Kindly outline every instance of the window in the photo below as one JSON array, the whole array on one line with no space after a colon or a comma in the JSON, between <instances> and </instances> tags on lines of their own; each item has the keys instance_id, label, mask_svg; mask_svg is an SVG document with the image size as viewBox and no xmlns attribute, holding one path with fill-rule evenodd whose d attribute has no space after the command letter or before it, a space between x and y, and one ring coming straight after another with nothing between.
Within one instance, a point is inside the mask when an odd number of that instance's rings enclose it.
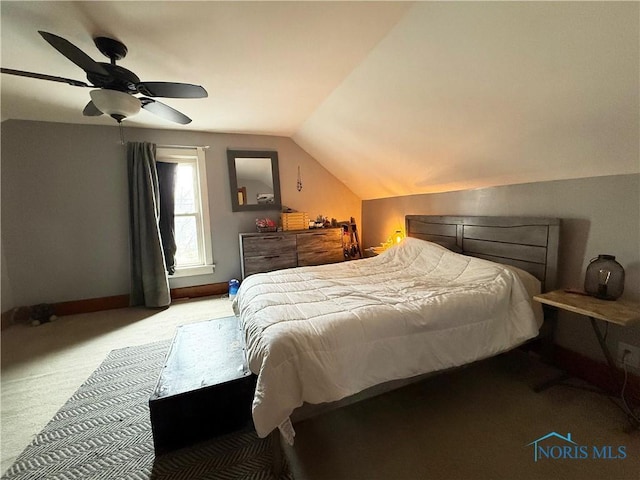
<instances>
[{"instance_id":1,"label":"window","mask_svg":"<svg viewBox=\"0 0 640 480\"><path fill-rule=\"evenodd\" d=\"M175 237L177 248L175 257L176 265L176 273L171 277L178 277L213 273L214 269L212 256L210 224L208 206L208 199L206 183L205 157L203 148L172 148L158 147L156 153L157 161L177 164L175 190Z\"/></svg>"}]
</instances>

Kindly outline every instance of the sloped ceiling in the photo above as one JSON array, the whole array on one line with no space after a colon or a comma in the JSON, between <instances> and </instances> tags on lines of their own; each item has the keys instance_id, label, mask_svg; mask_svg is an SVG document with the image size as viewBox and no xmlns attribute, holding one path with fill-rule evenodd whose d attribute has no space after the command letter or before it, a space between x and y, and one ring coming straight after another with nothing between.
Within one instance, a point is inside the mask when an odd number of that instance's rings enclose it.
<instances>
[{"instance_id":1,"label":"sloped ceiling","mask_svg":"<svg viewBox=\"0 0 640 480\"><path fill-rule=\"evenodd\" d=\"M363 199L538 181L640 172L639 3L633 2L41 2L0 2L2 67L85 80L82 71L47 44L37 33L39 29L65 37L97 61L106 61L91 42L94 35L112 36L127 44L129 55L118 63L147 81L173 81L202 84L210 94L206 100L161 99L194 119L187 127L176 126L144 111L126 121L131 126L290 136ZM2 74L2 120L10 118L93 124L114 124L110 118L81 116L89 97L88 89Z\"/></svg>"}]
</instances>

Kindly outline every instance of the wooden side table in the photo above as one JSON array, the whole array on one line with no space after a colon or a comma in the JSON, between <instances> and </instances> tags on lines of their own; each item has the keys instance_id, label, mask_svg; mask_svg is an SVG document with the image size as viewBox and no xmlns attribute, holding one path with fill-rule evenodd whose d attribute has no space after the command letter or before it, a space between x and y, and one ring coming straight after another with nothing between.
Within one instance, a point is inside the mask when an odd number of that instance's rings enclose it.
<instances>
[{"instance_id":1,"label":"wooden side table","mask_svg":"<svg viewBox=\"0 0 640 480\"><path fill-rule=\"evenodd\" d=\"M592 327L608 365L611 377L619 392L622 392L622 386L614 359L595 320L601 320L621 326L626 327L640 322L640 304L625 300L610 301L598 299L589 295L568 292L564 290L558 290L534 296L534 300L553 307L586 316L590 319ZM637 429L640 425L630 408L623 402L625 412L632 426ZM539 391L545 387L539 387Z\"/></svg>"}]
</instances>

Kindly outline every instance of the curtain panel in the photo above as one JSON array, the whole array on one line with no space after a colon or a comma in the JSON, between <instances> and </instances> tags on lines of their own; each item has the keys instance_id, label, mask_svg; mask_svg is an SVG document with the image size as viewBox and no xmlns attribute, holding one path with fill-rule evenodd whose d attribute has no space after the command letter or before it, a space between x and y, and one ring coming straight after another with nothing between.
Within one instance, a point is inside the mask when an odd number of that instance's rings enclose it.
<instances>
[{"instance_id":1,"label":"curtain panel","mask_svg":"<svg viewBox=\"0 0 640 480\"><path fill-rule=\"evenodd\" d=\"M175 256L177 249L175 238L175 191L176 173L178 165L174 163L160 162L156 162L159 186L160 204L160 211L159 224L161 240L163 248L166 269L169 275L175 274Z\"/></svg>"},{"instance_id":2,"label":"curtain panel","mask_svg":"<svg viewBox=\"0 0 640 480\"><path fill-rule=\"evenodd\" d=\"M171 299L159 226L160 214L160 196L156 160L155 161L156 144L144 142L129 142L127 150L129 197L131 264L131 287L130 302L132 306L143 305L150 307L164 307L170 305Z\"/></svg>"}]
</instances>

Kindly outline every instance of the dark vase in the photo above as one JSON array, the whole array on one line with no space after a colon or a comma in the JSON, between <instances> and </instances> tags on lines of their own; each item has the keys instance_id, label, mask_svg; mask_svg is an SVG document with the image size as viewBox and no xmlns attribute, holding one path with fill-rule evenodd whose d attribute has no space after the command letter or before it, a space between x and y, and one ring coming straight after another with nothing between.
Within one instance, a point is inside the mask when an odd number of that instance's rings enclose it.
<instances>
[{"instance_id":1,"label":"dark vase","mask_svg":"<svg viewBox=\"0 0 640 480\"><path fill-rule=\"evenodd\" d=\"M598 298L608 300L614 300L622 295L624 288L624 279L625 275L624 268L615 260L615 256L611 255L601 254L596 258L592 259L586 270L585 283L584 288L587 293Z\"/></svg>"}]
</instances>

